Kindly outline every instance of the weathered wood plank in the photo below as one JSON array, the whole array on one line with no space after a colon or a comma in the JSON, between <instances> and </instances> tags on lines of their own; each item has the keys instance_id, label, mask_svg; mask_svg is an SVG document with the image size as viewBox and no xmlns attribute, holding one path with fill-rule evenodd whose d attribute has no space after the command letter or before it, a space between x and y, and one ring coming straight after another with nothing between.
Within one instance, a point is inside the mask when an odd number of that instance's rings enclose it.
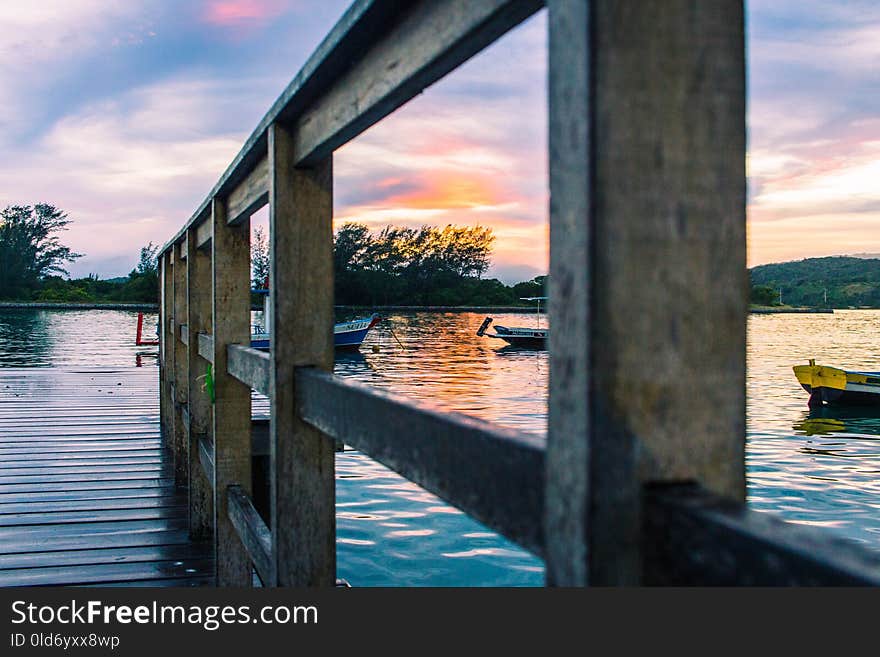
<instances>
[{"instance_id":1,"label":"weathered wood plank","mask_svg":"<svg viewBox=\"0 0 880 657\"><path fill-rule=\"evenodd\" d=\"M224 201L216 198L212 206L213 338L214 389L215 401L213 406L214 526L217 584L223 586L249 586L252 582L250 561L228 516L228 499L224 491L231 485L239 484L248 493L251 489L251 454L250 450L251 390L227 372L227 351L230 344L250 345L250 219L246 218L236 225L229 225Z\"/></svg>"},{"instance_id":2,"label":"weathered wood plank","mask_svg":"<svg viewBox=\"0 0 880 657\"><path fill-rule=\"evenodd\" d=\"M35 503L44 502L90 500L97 500L143 498L163 496L169 494L169 490L161 486L142 487L134 486L127 486L123 483L99 488L86 487L70 488L43 489L38 491L4 492L3 497L4 503L19 503L31 501ZM173 487L173 481L170 485Z\"/></svg>"},{"instance_id":3,"label":"weathered wood plank","mask_svg":"<svg viewBox=\"0 0 880 657\"><path fill-rule=\"evenodd\" d=\"M229 374L258 392L268 395L270 387L269 383L270 375L270 356L266 352L241 345L230 345L228 349L228 357L227 366Z\"/></svg>"},{"instance_id":4,"label":"weathered wood plank","mask_svg":"<svg viewBox=\"0 0 880 657\"><path fill-rule=\"evenodd\" d=\"M172 470L165 461L140 461L132 463L108 462L100 464L52 466L36 465L29 467L7 467L0 469L0 483L7 483L25 476L37 480L41 477L45 477L48 482L52 477L65 476L72 476L80 474L92 474L101 475L126 472L131 473L137 472L144 473L170 472Z\"/></svg>"},{"instance_id":5,"label":"weathered wood plank","mask_svg":"<svg viewBox=\"0 0 880 657\"><path fill-rule=\"evenodd\" d=\"M214 340L212 334L199 333L198 338L198 355L208 362L213 364L214 354Z\"/></svg>"},{"instance_id":6,"label":"weathered wood plank","mask_svg":"<svg viewBox=\"0 0 880 657\"><path fill-rule=\"evenodd\" d=\"M274 123L269 135L271 268L270 283L270 300L273 322L271 346L271 420L270 424L272 536L273 572L268 584L282 586L334 586L336 577L334 452L332 443L298 417L296 405L294 367L312 366L329 371L333 364L332 163L329 158L312 169L296 169L293 134L283 127Z\"/></svg>"},{"instance_id":7,"label":"weathered wood plank","mask_svg":"<svg viewBox=\"0 0 880 657\"><path fill-rule=\"evenodd\" d=\"M175 506L127 509L112 509L102 508L82 511L30 512L0 515L0 527L20 527L51 524L56 526L70 523L118 521L179 519L186 516L186 507L181 503Z\"/></svg>"},{"instance_id":8,"label":"weathered wood plank","mask_svg":"<svg viewBox=\"0 0 880 657\"><path fill-rule=\"evenodd\" d=\"M173 355L174 333L171 329L173 320L173 273L172 268L173 258L171 253L166 253L159 258L161 269L160 293L161 298L159 320L161 328L160 347L160 414L161 418L160 429L166 446L171 446L173 442L173 401L171 393L171 388L174 372Z\"/></svg>"},{"instance_id":9,"label":"weathered wood plank","mask_svg":"<svg viewBox=\"0 0 880 657\"><path fill-rule=\"evenodd\" d=\"M212 490L214 486L214 461L212 444L204 436L198 441L199 453L199 459L203 474L206 478ZM212 495L212 506L213 504L213 493ZM211 521L213 527L213 518Z\"/></svg>"},{"instance_id":10,"label":"weathered wood plank","mask_svg":"<svg viewBox=\"0 0 880 657\"><path fill-rule=\"evenodd\" d=\"M643 482L694 480L735 499L744 500L744 426L746 286L745 247L745 145L743 15L741 2L695 3L684 0L549 1L551 222L550 310L551 391L548 442L548 584L637 584L641 578L641 495Z\"/></svg>"},{"instance_id":11,"label":"weathered wood plank","mask_svg":"<svg viewBox=\"0 0 880 657\"><path fill-rule=\"evenodd\" d=\"M185 526L186 518L174 518L170 519L74 523L66 525L7 527L0 528L0 544L32 542L35 549L39 545L42 539L47 538L74 537L74 538L116 534L162 532L181 528Z\"/></svg>"},{"instance_id":12,"label":"weathered wood plank","mask_svg":"<svg viewBox=\"0 0 880 657\"><path fill-rule=\"evenodd\" d=\"M180 340L184 346L189 347L189 332L187 324L184 324L179 327L180 335Z\"/></svg>"},{"instance_id":13,"label":"weathered wood plank","mask_svg":"<svg viewBox=\"0 0 880 657\"><path fill-rule=\"evenodd\" d=\"M192 559L204 559L209 555L203 546L184 543L165 546L160 545L111 549L89 549L72 551L38 552L0 556L0 569L25 568L38 568L63 564L67 566L164 561L182 561Z\"/></svg>"},{"instance_id":14,"label":"weathered wood plank","mask_svg":"<svg viewBox=\"0 0 880 657\"><path fill-rule=\"evenodd\" d=\"M188 251L187 239L188 233L184 233L182 240L177 243L178 258L181 260L186 260Z\"/></svg>"},{"instance_id":15,"label":"weathered wood plank","mask_svg":"<svg viewBox=\"0 0 880 657\"><path fill-rule=\"evenodd\" d=\"M231 486L228 490L228 507L229 517L251 559L258 574L263 581L268 581L271 576L272 568L272 559L271 555L272 543L271 534L264 521L255 508L249 496L244 492L240 486Z\"/></svg>"},{"instance_id":16,"label":"weathered wood plank","mask_svg":"<svg viewBox=\"0 0 880 657\"><path fill-rule=\"evenodd\" d=\"M90 535L75 534L69 535L53 535L35 540L29 538L0 540L0 554L19 554L31 551L63 551L83 549L96 549L138 547L157 545L185 544L190 542L184 521L180 521L173 529L150 531L133 531L117 533L102 533Z\"/></svg>"},{"instance_id":17,"label":"weathered wood plank","mask_svg":"<svg viewBox=\"0 0 880 657\"><path fill-rule=\"evenodd\" d=\"M303 419L329 436L345 442L452 504L491 528L539 555L543 553L542 517L544 505L544 440L540 437L497 427L487 422L459 414L435 410L363 384L306 368L296 370L298 408Z\"/></svg>"},{"instance_id":18,"label":"weathered wood plank","mask_svg":"<svg viewBox=\"0 0 880 657\"><path fill-rule=\"evenodd\" d=\"M174 348L174 412L173 416L174 428L173 454L175 478L178 485L186 485L188 471L187 454L187 427L183 418L183 409L188 399L188 346L182 341L183 333L180 329L186 324L188 312L187 307L187 274L188 268L186 262L180 259L180 246L174 249L173 286L174 294L173 305L175 333Z\"/></svg>"},{"instance_id":19,"label":"weathered wood plank","mask_svg":"<svg viewBox=\"0 0 880 657\"><path fill-rule=\"evenodd\" d=\"M268 157L264 156L256 165L252 171L230 192L227 202L229 224L235 224L244 218L248 217L268 203L269 173Z\"/></svg>"},{"instance_id":20,"label":"weathered wood plank","mask_svg":"<svg viewBox=\"0 0 880 657\"><path fill-rule=\"evenodd\" d=\"M140 477L124 475L104 477L99 480L91 479L84 481L41 482L37 484L32 483L0 484L0 494L30 494L35 499L39 499L43 494L51 492L88 491L119 489L147 488L166 487L174 484L173 477Z\"/></svg>"},{"instance_id":21,"label":"weathered wood plank","mask_svg":"<svg viewBox=\"0 0 880 657\"><path fill-rule=\"evenodd\" d=\"M44 501L38 502L29 500L12 503L5 500L5 495L0 505L0 523L5 516L18 514L35 515L64 511L83 511L160 508L186 506L186 497L167 492L161 496L117 498Z\"/></svg>"},{"instance_id":22,"label":"weathered wood plank","mask_svg":"<svg viewBox=\"0 0 880 657\"><path fill-rule=\"evenodd\" d=\"M196 245L197 249L208 249L213 235L212 228L212 223L210 220L210 216L196 225Z\"/></svg>"},{"instance_id":23,"label":"weathered wood plank","mask_svg":"<svg viewBox=\"0 0 880 657\"><path fill-rule=\"evenodd\" d=\"M211 253L197 248L198 239L193 229L188 232L188 310L187 322L198 339L188 350L188 371L189 427L187 448L188 454L188 482L190 533L194 540L208 539L213 533L213 502L212 481L206 477L201 463L200 441L207 436L212 443L213 419L213 409L204 378L211 364L202 357L204 350L202 336L210 335L212 330L212 278ZM213 359L213 345L210 345L210 354Z\"/></svg>"},{"instance_id":24,"label":"weathered wood plank","mask_svg":"<svg viewBox=\"0 0 880 657\"><path fill-rule=\"evenodd\" d=\"M0 586L44 586L55 583L60 580L67 582L71 585L116 582L125 583L133 581L143 581L177 579L184 581L193 577L207 574L212 571L213 563L210 559L194 560L112 564L46 567L33 569L0 570Z\"/></svg>"},{"instance_id":25,"label":"weathered wood plank","mask_svg":"<svg viewBox=\"0 0 880 657\"><path fill-rule=\"evenodd\" d=\"M880 586L880 555L819 528L788 523L768 513L757 512L728 497L720 497L694 485L650 486L646 498L644 536L645 584L668 586Z\"/></svg>"},{"instance_id":26,"label":"weathered wood plank","mask_svg":"<svg viewBox=\"0 0 880 657\"><path fill-rule=\"evenodd\" d=\"M541 1L484 0L478 3L467 0L425 0L416 3L382 39L358 57L351 69L332 84L328 91L299 118L295 129L297 161L300 165L320 160L392 112L543 6Z\"/></svg>"}]
</instances>

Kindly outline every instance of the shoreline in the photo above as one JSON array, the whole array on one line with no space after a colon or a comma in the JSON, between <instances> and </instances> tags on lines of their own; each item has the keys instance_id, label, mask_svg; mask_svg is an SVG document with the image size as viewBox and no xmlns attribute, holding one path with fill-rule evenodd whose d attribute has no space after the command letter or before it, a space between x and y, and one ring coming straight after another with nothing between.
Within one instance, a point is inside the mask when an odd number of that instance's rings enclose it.
<instances>
[{"instance_id":1,"label":"shoreline","mask_svg":"<svg viewBox=\"0 0 880 657\"><path fill-rule=\"evenodd\" d=\"M761 314L793 314L810 313L833 314L834 309L830 308L799 308L795 307L787 308L771 308L750 308L748 313Z\"/></svg>"},{"instance_id":2,"label":"shoreline","mask_svg":"<svg viewBox=\"0 0 880 657\"><path fill-rule=\"evenodd\" d=\"M346 305L335 305L334 309L358 312L377 312L390 311L413 312L447 312L504 313L534 313L537 309L533 306L453 306L431 305L417 306L397 305L358 306ZM0 301L0 310L13 309L89 310L126 310L150 312L158 312L159 304L116 302L86 302L82 303L70 302L22 302ZM802 308L796 307L784 308L762 307L749 309L749 314L797 314L808 313L833 314L834 308ZM540 314L547 314L546 304L540 307ZM262 308L254 306L251 310L262 310Z\"/></svg>"},{"instance_id":3,"label":"shoreline","mask_svg":"<svg viewBox=\"0 0 880 657\"><path fill-rule=\"evenodd\" d=\"M363 306L335 305L335 310L349 310L359 312L382 311L425 312L448 312L509 313L536 313L536 306L442 306L436 305L414 306L391 305ZM546 308L543 304L540 310L541 315L546 313Z\"/></svg>"},{"instance_id":4,"label":"shoreline","mask_svg":"<svg viewBox=\"0 0 880 657\"><path fill-rule=\"evenodd\" d=\"M143 303L89 302L80 303L68 302L18 302L0 301L0 310L11 309L42 309L65 310L134 310L154 312L158 312L158 304Z\"/></svg>"}]
</instances>

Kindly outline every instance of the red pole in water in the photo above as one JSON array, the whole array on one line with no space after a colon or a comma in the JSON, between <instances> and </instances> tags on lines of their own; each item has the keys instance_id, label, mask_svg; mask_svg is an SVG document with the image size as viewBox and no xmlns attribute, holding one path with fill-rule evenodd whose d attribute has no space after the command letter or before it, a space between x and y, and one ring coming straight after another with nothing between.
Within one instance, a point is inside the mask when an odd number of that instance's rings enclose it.
<instances>
[{"instance_id":1,"label":"red pole in water","mask_svg":"<svg viewBox=\"0 0 880 657\"><path fill-rule=\"evenodd\" d=\"M143 317L143 313L138 313L137 329L136 334L136 346L142 346L142 339Z\"/></svg>"},{"instance_id":2,"label":"red pole in water","mask_svg":"<svg viewBox=\"0 0 880 657\"><path fill-rule=\"evenodd\" d=\"M157 340L142 340L143 320L143 313L138 313L138 319L136 337L136 346L155 346L159 344Z\"/></svg>"}]
</instances>

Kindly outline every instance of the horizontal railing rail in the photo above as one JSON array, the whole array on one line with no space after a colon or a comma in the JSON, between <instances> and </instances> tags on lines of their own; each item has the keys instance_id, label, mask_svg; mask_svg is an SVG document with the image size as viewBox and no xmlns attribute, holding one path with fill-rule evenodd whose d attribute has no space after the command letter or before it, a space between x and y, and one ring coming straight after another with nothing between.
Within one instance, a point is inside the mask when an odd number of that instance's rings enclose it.
<instances>
[{"instance_id":1,"label":"horizontal railing rail","mask_svg":"<svg viewBox=\"0 0 880 657\"><path fill-rule=\"evenodd\" d=\"M241 345L228 345L227 367L229 374L251 388L262 394L269 395L270 370L270 362L269 353Z\"/></svg>"},{"instance_id":2,"label":"horizontal railing rail","mask_svg":"<svg viewBox=\"0 0 880 657\"><path fill-rule=\"evenodd\" d=\"M343 441L450 503L494 530L539 555L543 553L544 438L504 428L465 415L438 410L342 377L301 367L296 374L297 399L302 419L329 437Z\"/></svg>"},{"instance_id":3,"label":"horizontal railing rail","mask_svg":"<svg viewBox=\"0 0 880 657\"><path fill-rule=\"evenodd\" d=\"M238 486L233 485L227 489L229 517L239 536L261 580L265 582L270 581L272 569L272 552L271 533L264 521L254 506L250 497Z\"/></svg>"},{"instance_id":4,"label":"horizontal railing rail","mask_svg":"<svg viewBox=\"0 0 880 657\"><path fill-rule=\"evenodd\" d=\"M649 486L646 490L644 541L646 583L654 585L783 586L880 586L880 554L820 528L789 523L768 512L759 512L709 492L696 484Z\"/></svg>"}]
</instances>

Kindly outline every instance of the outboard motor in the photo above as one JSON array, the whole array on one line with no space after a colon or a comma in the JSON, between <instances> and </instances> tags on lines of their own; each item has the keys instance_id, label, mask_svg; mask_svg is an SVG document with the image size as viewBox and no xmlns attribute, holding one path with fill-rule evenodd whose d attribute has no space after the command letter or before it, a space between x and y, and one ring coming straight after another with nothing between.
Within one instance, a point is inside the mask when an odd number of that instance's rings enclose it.
<instances>
[{"instance_id":1,"label":"outboard motor","mask_svg":"<svg viewBox=\"0 0 880 657\"><path fill-rule=\"evenodd\" d=\"M491 322L493 321L491 317L486 317L477 331L476 335L482 337Z\"/></svg>"}]
</instances>

